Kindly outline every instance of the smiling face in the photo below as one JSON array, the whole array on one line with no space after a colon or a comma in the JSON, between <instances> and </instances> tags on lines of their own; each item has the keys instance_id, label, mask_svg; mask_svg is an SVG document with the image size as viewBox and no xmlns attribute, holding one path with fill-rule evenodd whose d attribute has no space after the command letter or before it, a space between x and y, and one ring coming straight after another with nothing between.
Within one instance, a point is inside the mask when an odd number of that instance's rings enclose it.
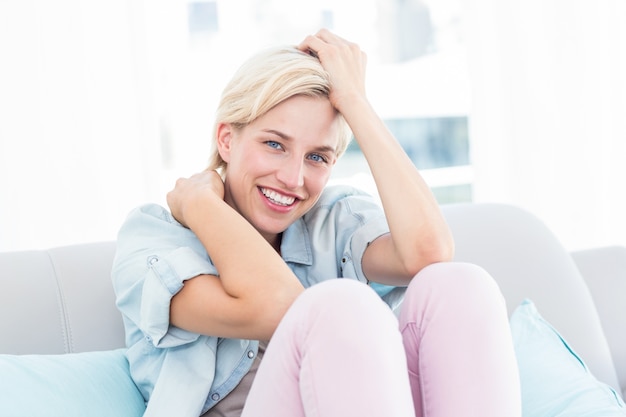
<instances>
[{"instance_id":1,"label":"smiling face","mask_svg":"<svg viewBox=\"0 0 626 417\"><path fill-rule=\"evenodd\" d=\"M228 124L221 124L217 130L217 144L220 155L227 164L225 172L225 201L241 214L275 247L279 244L278 237L287 227L305 214L315 204L328 180L337 158L336 153L339 138L336 112L326 97L294 96L271 109L265 114L243 128L237 129Z\"/></svg>"}]
</instances>

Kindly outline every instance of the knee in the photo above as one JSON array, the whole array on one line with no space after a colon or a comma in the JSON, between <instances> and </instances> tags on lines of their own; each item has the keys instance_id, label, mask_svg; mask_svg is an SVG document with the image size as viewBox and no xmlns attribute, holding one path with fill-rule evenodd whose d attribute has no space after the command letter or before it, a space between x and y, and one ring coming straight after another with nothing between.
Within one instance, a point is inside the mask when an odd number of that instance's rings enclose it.
<instances>
[{"instance_id":1,"label":"knee","mask_svg":"<svg viewBox=\"0 0 626 417\"><path fill-rule=\"evenodd\" d=\"M296 310L298 315L304 315L310 320L323 324L355 329L359 327L379 326L383 327L390 326L396 329L397 323L395 317L389 308L380 298L375 291L365 284L351 279L332 279L315 285L309 288L300 295L292 307Z\"/></svg>"},{"instance_id":2,"label":"knee","mask_svg":"<svg viewBox=\"0 0 626 417\"><path fill-rule=\"evenodd\" d=\"M414 277L409 286L405 298L405 303L409 299L413 302L425 303L436 299L438 304L445 303L451 303L457 306L471 306L475 308L480 305L503 304L504 300L499 287L491 275L482 268L474 264L459 262L443 262L427 266Z\"/></svg>"},{"instance_id":3,"label":"knee","mask_svg":"<svg viewBox=\"0 0 626 417\"><path fill-rule=\"evenodd\" d=\"M353 311L365 311L387 307L374 290L364 283L350 279L332 279L315 285L304 291L300 297L302 302L321 312L331 314L341 312L344 310ZM314 306L324 307L318 309Z\"/></svg>"}]
</instances>

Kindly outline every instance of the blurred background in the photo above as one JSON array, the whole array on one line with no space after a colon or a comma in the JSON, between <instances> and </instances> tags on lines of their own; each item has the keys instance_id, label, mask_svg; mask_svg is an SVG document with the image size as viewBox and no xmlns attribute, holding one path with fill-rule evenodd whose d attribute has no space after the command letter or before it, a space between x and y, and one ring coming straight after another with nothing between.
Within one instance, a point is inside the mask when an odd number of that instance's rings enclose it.
<instances>
[{"instance_id":1,"label":"blurred background","mask_svg":"<svg viewBox=\"0 0 626 417\"><path fill-rule=\"evenodd\" d=\"M442 204L465 202L495 202L519 205L540 217L569 250L626 242L626 2L620 0L55 0L0 0L0 250L36 249L83 242L114 239L128 211L145 202L163 203L176 178L200 171L207 164L213 115L220 92L235 69L250 55L267 46L297 43L323 26L358 44L368 53L368 88L370 100L416 164ZM367 186L367 166L354 142L335 170L334 181L350 178Z\"/></svg>"}]
</instances>

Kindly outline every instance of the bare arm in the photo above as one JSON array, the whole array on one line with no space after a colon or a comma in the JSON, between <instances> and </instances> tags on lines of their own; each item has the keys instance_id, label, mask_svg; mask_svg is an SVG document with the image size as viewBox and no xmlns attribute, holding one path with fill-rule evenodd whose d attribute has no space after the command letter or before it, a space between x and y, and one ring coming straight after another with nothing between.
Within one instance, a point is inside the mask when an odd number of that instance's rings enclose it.
<instances>
[{"instance_id":1,"label":"bare arm","mask_svg":"<svg viewBox=\"0 0 626 417\"><path fill-rule=\"evenodd\" d=\"M168 194L168 203L175 217L194 232L203 244L221 276L202 275L187 281L181 291L173 297L170 309L170 320L173 325L196 333L226 337L269 340L280 320L293 301L303 290L302 285L276 252L245 219L223 201L223 185L218 174L213 171L207 171L186 179L179 180L174 190Z\"/></svg>"},{"instance_id":2,"label":"bare arm","mask_svg":"<svg viewBox=\"0 0 626 417\"><path fill-rule=\"evenodd\" d=\"M453 256L454 246L451 233L429 188L407 155L369 103L365 91L365 73L366 57L358 46L339 37L324 29L315 35L307 37L299 47L303 51L314 51L332 78L331 102L344 117L350 126L358 143L366 158L377 186L391 233L381 237L368 246L363 258L363 269L369 280L396 285L404 285L420 270L431 263L450 260Z\"/></svg>"}]
</instances>

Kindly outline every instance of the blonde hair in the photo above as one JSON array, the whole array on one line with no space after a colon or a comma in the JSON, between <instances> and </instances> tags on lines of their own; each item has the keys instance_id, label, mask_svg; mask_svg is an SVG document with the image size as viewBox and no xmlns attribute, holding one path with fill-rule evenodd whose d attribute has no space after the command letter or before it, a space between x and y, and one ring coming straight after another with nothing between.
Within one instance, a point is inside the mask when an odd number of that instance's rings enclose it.
<instances>
[{"instance_id":1,"label":"blonde hair","mask_svg":"<svg viewBox=\"0 0 626 417\"><path fill-rule=\"evenodd\" d=\"M212 136L212 146L209 164L209 169L223 170L226 166L217 149L217 126L221 123L229 123L239 130L265 114L275 106L296 95L328 98L331 86L328 74L323 68L318 59L293 47L281 47L264 51L252 57L240 67L223 91L216 113ZM336 151L338 157L342 155L349 144L351 132L342 116L338 112L338 145Z\"/></svg>"}]
</instances>

